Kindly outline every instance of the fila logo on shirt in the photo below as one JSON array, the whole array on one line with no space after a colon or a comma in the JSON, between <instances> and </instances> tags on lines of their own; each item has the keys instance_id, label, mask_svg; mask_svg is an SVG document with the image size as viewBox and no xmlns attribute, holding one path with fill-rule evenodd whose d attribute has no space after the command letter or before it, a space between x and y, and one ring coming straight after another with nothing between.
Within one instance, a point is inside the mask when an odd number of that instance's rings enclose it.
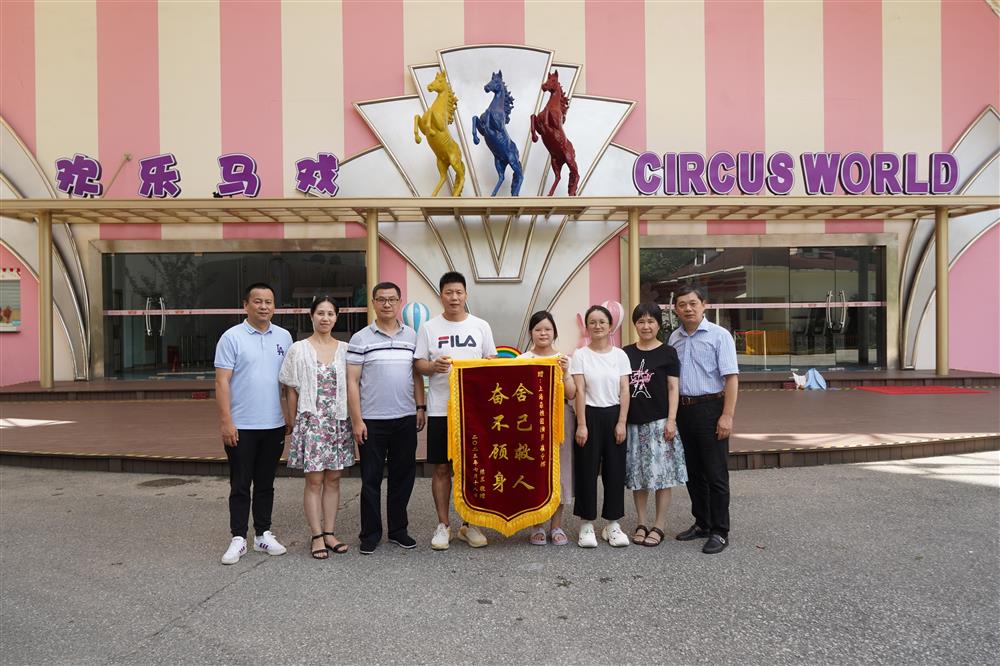
<instances>
[{"instance_id":1,"label":"fila logo on shirt","mask_svg":"<svg viewBox=\"0 0 1000 666\"><path fill-rule=\"evenodd\" d=\"M463 340L457 335L452 335L448 336L438 336L438 348L440 349L445 346L448 346L453 348L470 347L475 347L477 344L473 336L469 335Z\"/></svg>"}]
</instances>

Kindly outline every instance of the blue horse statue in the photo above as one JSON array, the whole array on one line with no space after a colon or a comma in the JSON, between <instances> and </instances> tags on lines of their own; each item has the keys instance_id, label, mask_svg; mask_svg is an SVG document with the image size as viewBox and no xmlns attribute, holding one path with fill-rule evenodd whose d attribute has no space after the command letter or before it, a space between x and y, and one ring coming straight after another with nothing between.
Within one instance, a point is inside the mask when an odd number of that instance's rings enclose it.
<instances>
[{"instance_id":1,"label":"blue horse statue","mask_svg":"<svg viewBox=\"0 0 1000 666\"><path fill-rule=\"evenodd\" d=\"M523 178L522 166L520 162L518 149L507 133L505 125L509 123L514 101L503 80L502 70L492 74L490 82L484 86L484 91L493 93L494 97L487 109L479 116L474 116L472 120L473 128L473 141L477 146L480 142L478 134L482 134L488 147L494 156L495 165L499 178L491 196L495 196L504 180L505 170L509 164L513 173L511 188L511 196L518 196Z\"/></svg>"}]
</instances>

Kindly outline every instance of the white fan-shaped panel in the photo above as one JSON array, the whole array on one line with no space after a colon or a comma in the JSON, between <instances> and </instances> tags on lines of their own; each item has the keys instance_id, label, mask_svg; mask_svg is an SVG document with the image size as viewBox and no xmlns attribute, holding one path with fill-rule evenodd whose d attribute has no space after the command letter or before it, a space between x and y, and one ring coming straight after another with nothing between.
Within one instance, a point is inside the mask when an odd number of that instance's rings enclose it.
<instances>
[{"instance_id":1,"label":"white fan-shaped panel","mask_svg":"<svg viewBox=\"0 0 1000 666\"><path fill-rule=\"evenodd\" d=\"M0 172L9 185L8 190L13 190L12 198L27 198L50 199L57 198L57 194L41 166L10 125L0 118ZM81 330L86 330L89 320L89 300L85 277L77 246L74 239L71 225L53 225L53 244L56 252L62 259L67 278L72 286L73 308L76 312L76 320ZM82 345L78 350L84 359L89 356L85 334ZM77 343L80 338L75 335L74 339Z\"/></svg>"},{"instance_id":2,"label":"white fan-shaped panel","mask_svg":"<svg viewBox=\"0 0 1000 666\"><path fill-rule=\"evenodd\" d=\"M383 148L376 148L353 157L341 164L337 179L338 197L408 197L412 195L408 186L389 156Z\"/></svg>"},{"instance_id":3,"label":"white fan-shaped panel","mask_svg":"<svg viewBox=\"0 0 1000 666\"><path fill-rule=\"evenodd\" d=\"M1000 147L1000 116L994 108L988 107L973 123L951 150L959 165L959 180L956 193L963 192L970 182ZM911 298L912 289L921 260L934 233L934 219L922 219L916 221L912 229L901 275L902 294L901 299L904 304Z\"/></svg>"},{"instance_id":4,"label":"white fan-shaped panel","mask_svg":"<svg viewBox=\"0 0 1000 666\"><path fill-rule=\"evenodd\" d=\"M602 157L594 167L584 189L580 193L589 196L636 196L636 190L631 176L633 167L637 154L630 150L616 144L610 144Z\"/></svg>"},{"instance_id":5,"label":"white fan-shaped panel","mask_svg":"<svg viewBox=\"0 0 1000 666\"><path fill-rule=\"evenodd\" d=\"M494 95L483 90L494 72L501 71L506 85L514 100L509 122L506 126L507 132L518 149L522 167L530 153L530 116L537 111L541 97L540 87L551 65L551 51L522 46L502 46L483 45L460 47L440 52L441 64L458 99L456 120L471 176L467 176L467 182L474 185L479 196L489 196L498 179L493 156L483 140L476 146L472 140L472 118L483 113L492 102ZM509 195L512 176L511 171L507 168L504 183L497 195Z\"/></svg>"}]
</instances>

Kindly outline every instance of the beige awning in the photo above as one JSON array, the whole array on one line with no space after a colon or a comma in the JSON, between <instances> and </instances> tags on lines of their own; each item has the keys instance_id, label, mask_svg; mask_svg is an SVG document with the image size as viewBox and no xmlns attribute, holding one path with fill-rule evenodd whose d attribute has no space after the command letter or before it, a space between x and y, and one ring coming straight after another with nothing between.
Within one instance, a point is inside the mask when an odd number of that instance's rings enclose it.
<instances>
[{"instance_id":1,"label":"beige awning","mask_svg":"<svg viewBox=\"0 0 1000 666\"><path fill-rule=\"evenodd\" d=\"M569 198L565 197L481 198L400 198L362 199L338 198L114 200L102 199L26 199L0 201L0 215L30 221L43 211L51 211L53 223L87 224L148 223L172 224L237 223L291 223L364 222L366 210L378 210L379 222L424 221L430 216L473 215L561 215L583 220L626 218L630 209L637 209L642 219L650 221L740 220L909 219L933 217L937 208L945 208L950 219L1000 208L1000 198L988 196L830 196L798 197L776 196L733 197L722 196Z\"/></svg>"}]
</instances>

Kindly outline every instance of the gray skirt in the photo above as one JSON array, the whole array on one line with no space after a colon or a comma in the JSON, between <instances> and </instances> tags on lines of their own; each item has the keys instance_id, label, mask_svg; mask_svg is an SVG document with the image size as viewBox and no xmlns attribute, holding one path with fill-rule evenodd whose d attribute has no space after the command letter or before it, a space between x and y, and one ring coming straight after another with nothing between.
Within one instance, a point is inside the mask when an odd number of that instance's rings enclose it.
<instances>
[{"instance_id":1,"label":"gray skirt","mask_svg":"<svg viewBox=\"0 0 1000 666\"><path fill-rule=\"evenodd\" d=\"M666 419L641 424L627 424L626 488L635 490L639 489L654 490L667 488L686 483L688 478L683 448L680 438L676 434L672 441L666 441L663 436Z\"/></svg>"}]
</instances>

